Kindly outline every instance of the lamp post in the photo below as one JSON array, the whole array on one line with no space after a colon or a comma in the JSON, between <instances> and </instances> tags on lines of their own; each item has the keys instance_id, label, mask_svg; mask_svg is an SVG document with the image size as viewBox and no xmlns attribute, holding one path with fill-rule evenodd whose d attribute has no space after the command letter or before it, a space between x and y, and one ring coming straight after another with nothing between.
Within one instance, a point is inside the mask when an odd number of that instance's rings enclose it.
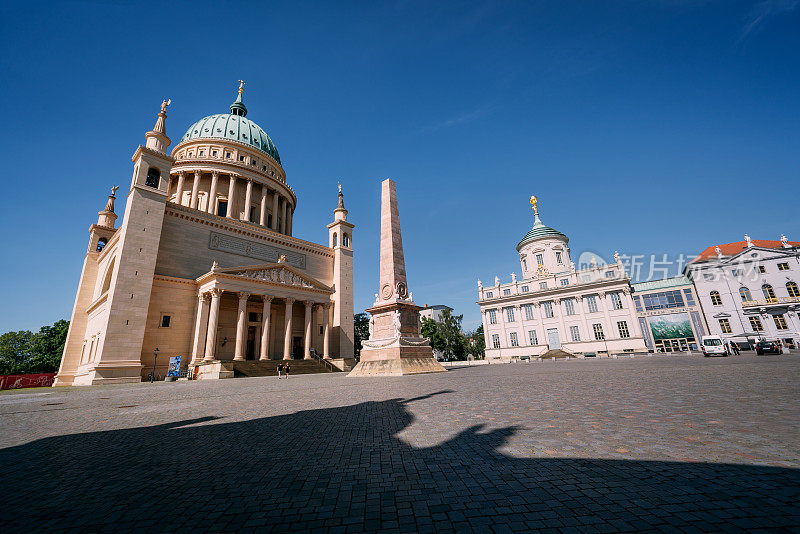
<instances>
[{"instance_id":1,"label":"lamp post","mask_svg":"<svg viewBox=\"0 0 800 534\"><path fill-rule=\"evenodd\" d=\"M154 350L154 361L153 370L151 374L151 383L153 383L155 378L155 375L156 363L159 350L160 349L156 348Z\"/></svg>"}]
</instances>

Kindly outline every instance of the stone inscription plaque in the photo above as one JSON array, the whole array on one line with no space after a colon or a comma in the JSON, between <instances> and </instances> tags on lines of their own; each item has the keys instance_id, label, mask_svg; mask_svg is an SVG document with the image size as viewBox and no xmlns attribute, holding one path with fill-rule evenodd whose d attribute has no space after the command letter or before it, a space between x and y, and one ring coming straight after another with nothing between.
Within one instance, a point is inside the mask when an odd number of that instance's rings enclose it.
<instances>
[{"instance_id":1,"label":"stone inscription plaque","mask_svg":"<svg viewBox=\"0 0 800 534\"><path fill-rule=\"evenodd\" d=\"M218 250L239 255L253 258L267 262L277 262L281 255L285 255L287 264L300 269L306 269L306 255L266 244L256 242L211 231L209 246L211 250Z\"/></svg>"}]
</instances>

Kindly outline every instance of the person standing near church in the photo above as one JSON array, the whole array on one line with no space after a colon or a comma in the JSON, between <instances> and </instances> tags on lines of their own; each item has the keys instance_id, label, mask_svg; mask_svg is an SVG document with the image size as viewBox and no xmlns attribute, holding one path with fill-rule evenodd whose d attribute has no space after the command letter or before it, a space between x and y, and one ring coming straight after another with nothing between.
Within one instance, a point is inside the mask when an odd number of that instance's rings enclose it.
<instances>
[{"instance_id":1,"label":"person standing near church","mask_svg":"<svg viewBox=\"0 0 800 534\"><path fill-rule=\"evenodd\" d=\"M283 369L283 363L279 363L279 364L277 367L277 371L278 379L281 379L281 377Z\"/></svg>"}]
</instances>

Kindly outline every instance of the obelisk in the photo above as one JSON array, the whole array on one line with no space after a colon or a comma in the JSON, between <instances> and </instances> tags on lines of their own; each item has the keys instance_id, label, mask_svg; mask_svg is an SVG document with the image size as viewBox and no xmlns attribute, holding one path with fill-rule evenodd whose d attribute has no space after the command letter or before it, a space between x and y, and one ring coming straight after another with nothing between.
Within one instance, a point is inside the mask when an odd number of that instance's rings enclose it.
<instances>
[{"instance_id":1,"label":"obelisk","mask_svg":"<svg viewBox=\"0 0 800 534\"><path fill-rule=\"evenodd\" d=\"M370 340L363 340L360 361L348 376L389 376L446 371L435 359L428 340L420 336L419 307L413 301L407 285L396 188L393 180L387 179L382 182L381 205L380 268L378 291L374 305L365 311L370 312Z\"/></svg>"}]
</instances>

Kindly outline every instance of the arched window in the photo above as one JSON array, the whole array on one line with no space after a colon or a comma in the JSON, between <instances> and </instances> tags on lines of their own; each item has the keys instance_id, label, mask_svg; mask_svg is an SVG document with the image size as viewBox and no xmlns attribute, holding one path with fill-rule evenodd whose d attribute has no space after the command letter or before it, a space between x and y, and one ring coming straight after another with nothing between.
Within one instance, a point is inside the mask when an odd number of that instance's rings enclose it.
<instances>
[{"instance_id":1,"label":"arched window","mask_svg":"<svg viewBox=\"0 0 800 534\"><path fill-rule=\"evenodd\" d=\"M112 259L106 272L102 288L101 293L102 294L109 290L111 281L112 280L113 272L115 266L115 262L116 258Z\"/></svg>"},{"instance_id":2,"label":"arched window","mask_svg":"<svg viewBox=\"0 0 800 534\"><path fill-rule=\"evenodd\" d=\"M752 300L752 297L750 292L748 288L746 287L740 287L739 291L742 301L748 301Z\"/></svg>"},{"instance_id":3,"label":"arched window","mask_svg":"<svg viewBox=\"0 0 800 534\"><path fill-rule=\"evenodd\" d=\"M345 233L343 233L343 238L342 243L344 247L349 247L350 245L350 241L349 234Z\"/></svg>"},{"instance_id":4,"label":"arched window","mask_svg":"<svg viewBox=\"0 0 800 534\"><path fill-rule=\"evenodd\" d=\"M332 240L332 247L336 247L338 244L338 236L336 232L334 232Z\"/></svg>"},{"instance_id":5,"label":"arched window","mask_svg":"<svg viewBox=\"0 0 800 534\"><path fill-rule=\"evenodd\" d=\"M159 187L160 177L160 173L159 169L154 167L149 167L147 175L145 185L150 187L157 188Z\"/></svg>"},{"instance_id":6,"label":"arched window","mask_svg":"<svg viewBox=\"0 0 800 534\"><path fill-rule=\"evenodd\" d=\"M800 289L799 291L798 286L795 282L791 281L786 283L786 288L789 296L792 297L800 297Z\"/></svg>"},{"instance_id":7,"label":"arched window","mask_svg":"<svg viewBox=\"0 0 800 534\"><path fill-rule=\"evenodd\" d=\"M762 291L764 295L765 299L772 300L776 299L774 291L771 285L769 284L766 284L762 285Z\"/></svg>"},{"instance_id":8,"label":"arched window","mask_svg":"<svg viewBox=\"0 0 800 534\"><path fill-rule=\"evenodd\" d=\"M105 238L100 238L98 241L96 249L97 252L101 252L106 244L107 244L107 239Z\"/></svg>"},{"instance_id":9,"label":"arched window","mask_svg":"<svg viewBox=\"0 0 800 534\"><path fill-rule=\"evenodd\" d=\"M720 294L718 291L711 291L710 293L710 297L713 305L722 305L722 302Z\"/></svg>"}]
</instances>

